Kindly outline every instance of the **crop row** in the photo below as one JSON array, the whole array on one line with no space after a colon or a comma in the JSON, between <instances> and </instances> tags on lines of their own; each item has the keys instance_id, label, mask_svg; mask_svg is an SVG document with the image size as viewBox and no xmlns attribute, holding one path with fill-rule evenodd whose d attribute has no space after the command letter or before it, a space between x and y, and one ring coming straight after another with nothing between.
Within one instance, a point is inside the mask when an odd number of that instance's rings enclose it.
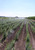
<instances>
[{"instance_id":1,"label":"crop row","mask_svg":"<svg viewBox=\"0 0 35 50\"><path fill-rule=\"evenodd\" d=\"M16 34L16 37L13 39L15 40L13 40L8 44L7 45L5 49L6 50L11 50L11 48L13 48L16 41L17 39L18 41L18 38L23 27L23 22L22 25L21 25L19 30Z\"/></svg>"},{"instance_id":2,"label":"crop row","mask_svg":"<svg viewBox=\"0 0 35 50\"><path fill-rule=\"evenodd\" d=\"M30 43L30 37L28 29L28 24L26 24L26 34L27 32L26 41L26 50L31 50L32 47Z\"/></svg>"},{"instance_id":3,"label":"crop row","mask_svg":"<svg viewBox=\"0 0 35 50\"><path fill-rule=\"evenodd\" d=\"M31 23L30 25L32 29L33 33L35 33L35 28L34 25L33 27Z\"/></svg>"}]
</instances>

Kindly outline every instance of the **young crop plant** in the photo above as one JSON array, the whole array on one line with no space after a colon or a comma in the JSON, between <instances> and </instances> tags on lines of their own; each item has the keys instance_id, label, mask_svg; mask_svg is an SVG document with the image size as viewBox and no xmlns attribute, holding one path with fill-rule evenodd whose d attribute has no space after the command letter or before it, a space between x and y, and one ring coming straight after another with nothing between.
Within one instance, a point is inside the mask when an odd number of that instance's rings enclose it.
<instances>
[{"instance_id":1,"label":"young crop plant","mask_svg":"<svg viewBox=\"0 0 35 50\"><path fill-rule=\"evenodd\" d=\"M6 35L5 32L1 41L2 42L6 39Z\"/></svg>"},{"instance_id":2,"label":"young crop plant","mask_svg":"<svg viewBox=\"0 0 35 50\"><path fill-rule=\"evenodd\" d=\"M26 41L26 50L31 50L32 46L31 44L30 46L30 41L29 37L30 37L28 30L28 24L26 24L26 34L27 32Z\"/></svg>"},{"instance_id":3,"label":"young crop plant","mask_svg":"<svg viewBox=\"0 0 35 50\"><path fill-rule=\"evenodd\" d=\"M6 50L11 50L12 47L13 49L15 42L15 40L12 40L12 42L8 44L7 45L5 49Z\"/></svg>"},{"instance_id":4,"label":"young crop plant","mask_svg":"<svg viewBox=\"0 0 35 50\"><path fill-rule=\"evenodd\" d=\"M21 23L17 23L13 28L15 31L16 29L20 24Z\"/></svg>"}]
</instances>

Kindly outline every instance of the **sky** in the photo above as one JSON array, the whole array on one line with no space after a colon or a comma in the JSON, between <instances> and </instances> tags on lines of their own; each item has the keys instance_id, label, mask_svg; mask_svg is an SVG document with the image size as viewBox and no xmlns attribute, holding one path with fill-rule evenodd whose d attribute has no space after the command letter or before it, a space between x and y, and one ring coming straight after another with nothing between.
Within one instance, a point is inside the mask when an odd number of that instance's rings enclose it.
<instances>
[{"instance_id":1,"label":"sky","mask_svg":"<svg viewBox=\"0 0 35 50\"><path fill-rule=\"evenodd\" d=\"M10 16L15 17L13 16L25 17L31 16L35 16L35 0L0 0L0 16Z\"/></svg>"}]
</instances>

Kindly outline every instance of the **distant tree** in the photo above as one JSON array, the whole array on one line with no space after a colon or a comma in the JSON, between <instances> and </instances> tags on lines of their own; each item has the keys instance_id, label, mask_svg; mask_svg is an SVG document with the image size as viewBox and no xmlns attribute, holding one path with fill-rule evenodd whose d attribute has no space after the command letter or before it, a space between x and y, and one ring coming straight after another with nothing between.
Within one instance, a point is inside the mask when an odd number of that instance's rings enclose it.
<instances>
[{"instance_id":1,"label":"distant tree","mask_svg":"<svg viewBox=\"0 0 35 50\"><path fill-rule=\"evenodd\" d=\"M27 19L31 19L35 20L35 16L30 16L32 17L27 17Z\"/></svg>"},{"instance_id":2,"label":"distant tree","mask_svg":"<svg viewBox=\"0 0 35 50\"><path fill-rule=\"evenodd\" d=\"M18 18L18 16L14 17L17 18Z\"/></svg>"}]
</instances>

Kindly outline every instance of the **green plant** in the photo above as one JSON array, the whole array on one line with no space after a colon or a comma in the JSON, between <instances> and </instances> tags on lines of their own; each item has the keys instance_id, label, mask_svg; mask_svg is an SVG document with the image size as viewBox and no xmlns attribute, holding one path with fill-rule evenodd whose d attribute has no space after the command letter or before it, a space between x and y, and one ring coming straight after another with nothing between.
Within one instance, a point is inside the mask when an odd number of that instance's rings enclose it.
<instances>
[{"instance_id":1,"label":"green plant","mask_svg":"<svg viewBox=\"0 0 35 50\"><path fill-rule=\"evenodd\" d=\"M6 50L11 50L12 47L13 49L15 42L15 40L12 40L12 42L8 44L7 45L5 49Z\"/></svg>"},{"instance_id":2,"label":"green plant","mask_svg":"<svg viewBox=\"0 0 35 50\"><path fill-rule=\"evenodd\" d=\"M31 50L32 46L30 45L30 41L29 37L30 37L28 30L28 24L26 24L26 34L27 32L26 41L26 50Z\"/></svg>"}]
</instances>

